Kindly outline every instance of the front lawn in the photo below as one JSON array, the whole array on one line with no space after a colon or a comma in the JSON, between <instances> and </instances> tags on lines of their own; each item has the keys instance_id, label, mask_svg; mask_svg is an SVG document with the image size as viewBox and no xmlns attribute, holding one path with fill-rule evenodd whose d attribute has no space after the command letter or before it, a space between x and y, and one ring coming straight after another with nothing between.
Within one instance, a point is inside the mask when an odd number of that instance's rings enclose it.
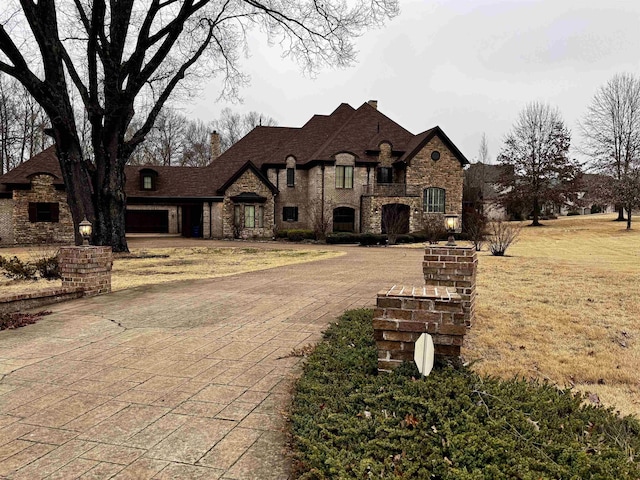
<instances>
[{"instance_id":1,"label":"front lawn","mask_svg":"<svg viewBox=\"0 0 640 480\"><path fill-rule=\"evenodd\" d=\"M417 370L410 364L393 374L376 374L376 354L370 310L349 311L326 331L325 339L309 358L297 387L291 414L293 440L298 479L353 479L376 478L411 479L454 479L515 478L640 479L640 465L636 456L640 450L640 423L633 417L622 418L603 408L587 404L567 390L559 390L549 384L519 380L502 380L481 376L467 369L440 368L425 379L417 379Z\"/></svg>"}]
</instances>

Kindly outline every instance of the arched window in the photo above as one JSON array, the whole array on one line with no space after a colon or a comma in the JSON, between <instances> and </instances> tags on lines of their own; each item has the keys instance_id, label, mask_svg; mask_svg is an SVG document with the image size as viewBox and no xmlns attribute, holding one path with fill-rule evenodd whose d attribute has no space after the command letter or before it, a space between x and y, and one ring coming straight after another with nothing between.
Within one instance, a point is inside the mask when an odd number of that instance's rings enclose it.
<instances>
[{"instance_id":1,"label":"arched window","mask_svg":"<svg viewBox=\"0 0 640 480\"><path fill-rule=\"evenodd\" d=\"M423 210L428 213L445 213L445 190L441 188L431 187L424 190L423 205Z\"/></svg>"}]
</instances>

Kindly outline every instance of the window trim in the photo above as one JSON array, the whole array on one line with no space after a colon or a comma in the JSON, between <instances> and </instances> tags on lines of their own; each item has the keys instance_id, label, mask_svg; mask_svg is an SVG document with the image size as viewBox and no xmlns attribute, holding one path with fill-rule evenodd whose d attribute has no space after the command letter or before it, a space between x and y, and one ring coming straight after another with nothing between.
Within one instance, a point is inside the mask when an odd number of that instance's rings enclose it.
<instances>
[{"instance_id":1,"label":"window trim","mask_svg":"<svg viewBox=\"0 0 640 480\"><path fill-rule=\"evenodd\" d=\"M299 217L298 208L297 206L283 206L282 214L283 222L297 222ZM294 214L289 217L286 214L286 212L290 212Z\"/></svg>"},{"instance_id":2,"label":"window trim","mask_svg":"<svg viewBox=\"0 0 640 480\"><path fill-rule=\"evenodd\" d=\"M446 213L446 191L444 188L436 187L429 187L424 189L423 196L423 211L427 213ZM435 193L442 198L436 198Z\"/></svg>"},{"instance_id":3,"label":"window trim","mask_svg":"<svg viewBox=\"0 0 640 480\"><path fill-rule=\"evenodd\" d=\"M353 189L354 179L354 166L346 165L337 165L335 168L335 189ZM349 171L351 175L347 176L347 171ZM347 179L351 180L348 184Z\"/></svg>"},{"instance_id":4,"label":"window trim","mask_svg":"<svg viewBox=\"0 0 640 480\"><path fill-rule=\"evenodd\" d=\"M29 202L28 207L29 223L59 223L59 208L60 210L59 202Z\"/></svg>"},{"instance_id":5,"label":"window trim","mask_svg":"<svg viewBox=\"0 0 640 480\"><path fill-rule=\"evenodd\" d=\"M256 220L255 216L256 212L255 205L244 205L244 228L255 228Z\"/></svg>"}]
</instances>

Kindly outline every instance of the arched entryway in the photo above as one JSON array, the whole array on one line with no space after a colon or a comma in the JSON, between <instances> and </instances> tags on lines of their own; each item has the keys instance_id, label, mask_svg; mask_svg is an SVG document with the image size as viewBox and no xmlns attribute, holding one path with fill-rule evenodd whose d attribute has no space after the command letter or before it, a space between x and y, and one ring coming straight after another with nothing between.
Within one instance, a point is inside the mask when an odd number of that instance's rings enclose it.
<instances>
[{"instance_id":1,"label":"arched entryway","mask_svg":"<svg viewBox=\"0 0 640 480\"><path fill-rule=\"evenodd\" d=\"M333 232L354 232L355 226L355 209L348 207L338 207L333 210Z\"/></svg>"},{"instance_id":2,"label":"arched entryway","mask_svg":"<svg viewBox=\"0 0 640 480\"><path fill-rule=\"evenodd\" d=\"M410 207L407 205L395 203L393 204L386 204L382 206L381 230L383 234L404 234L409 233L410 223Z\"/></svg>"}]
</instances>

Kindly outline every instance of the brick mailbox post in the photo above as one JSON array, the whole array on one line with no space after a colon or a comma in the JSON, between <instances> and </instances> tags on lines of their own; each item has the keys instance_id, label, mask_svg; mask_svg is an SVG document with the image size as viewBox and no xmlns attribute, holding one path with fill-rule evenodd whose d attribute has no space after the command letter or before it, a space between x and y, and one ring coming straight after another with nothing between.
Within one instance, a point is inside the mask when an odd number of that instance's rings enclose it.
<instances>
[{"instance_id":1,"label":"brick mailbox post","mask_svg":"<svg viewBox=\"0 0 640 480\"><path fill-rule=\"evenodd\" d=\"M83 296L93 296L111 292L112 247L107 246L81 246L77 247L61 247L59 251L59 263L63 287L78 287L83 289Z\"/></svg>"},{"instance_id":2,"label":"brick mailbox post","mask_svg":"<svg viewBox=\"0 0 640 480\"><path fill-rule=\"evenodd\" d=\"M436 357L454 359L458 359L465 334L469 326L473 323L475 311L475 293L477 262L477 253L473 246L450 246L430 245L425 248L423 267L425 285L417 287L396 286L378 293L373 325L378 355L378 371L389 371L396 368L404 361L414 361L415 341L424 333L432 335Z\"/></svg>"}]
</instances>

